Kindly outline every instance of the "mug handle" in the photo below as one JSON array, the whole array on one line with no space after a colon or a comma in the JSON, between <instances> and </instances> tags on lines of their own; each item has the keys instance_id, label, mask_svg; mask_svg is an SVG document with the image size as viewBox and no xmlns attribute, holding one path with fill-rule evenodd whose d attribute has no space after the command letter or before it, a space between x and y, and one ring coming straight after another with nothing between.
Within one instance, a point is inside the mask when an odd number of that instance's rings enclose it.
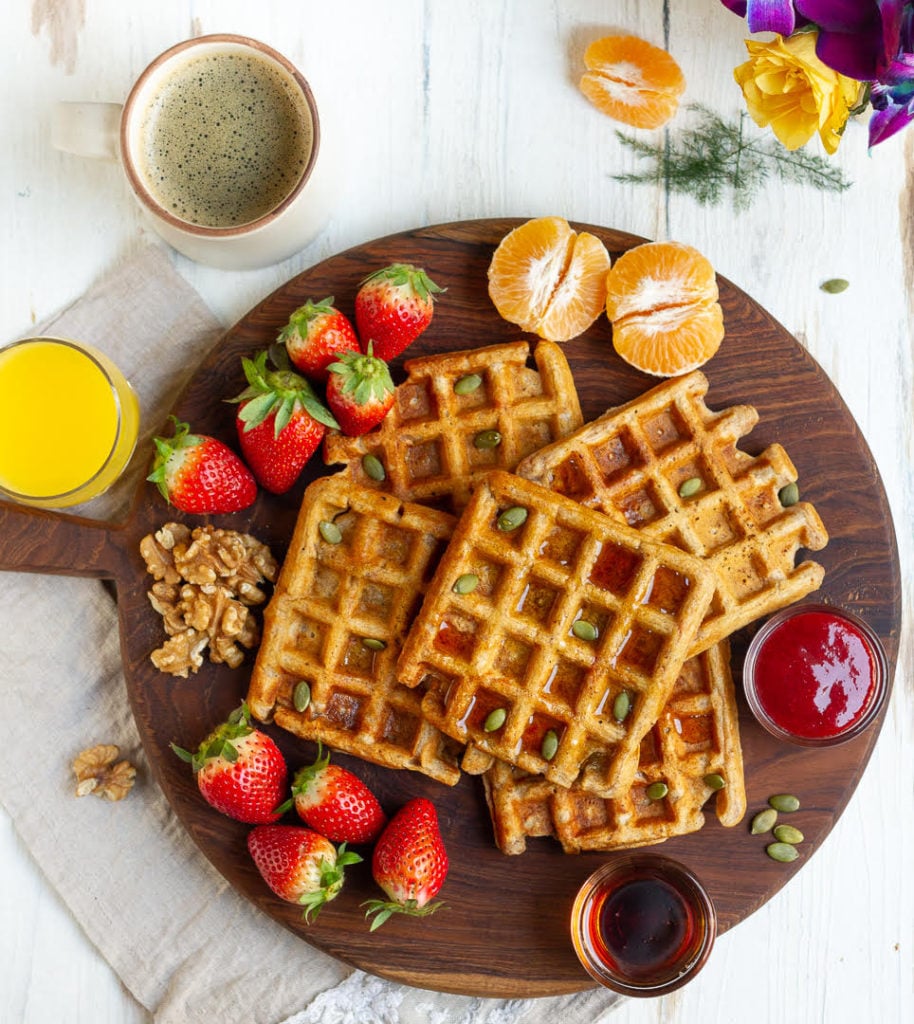
<instances>
[{"instance_id":1,"label":"mug handle","mask_svg":"<svg viewBox=\"0 0 914 1024\"><path fill-rule=\"evenodd\" d=\"M60 151L94 159L113 161L118 160L120 119L123 109L123 104L94 102L58 102L53 109L51 127L51 141L53 146Z\"/></svg>"}]
</instances>

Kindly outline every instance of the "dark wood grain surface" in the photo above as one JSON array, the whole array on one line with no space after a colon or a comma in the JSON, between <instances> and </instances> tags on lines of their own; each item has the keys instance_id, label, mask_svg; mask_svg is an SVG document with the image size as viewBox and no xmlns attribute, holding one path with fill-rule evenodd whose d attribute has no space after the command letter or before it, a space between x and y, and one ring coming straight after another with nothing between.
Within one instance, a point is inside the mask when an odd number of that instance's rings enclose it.
<instances>
[{"instance_id":1,"label":"dark wood grain surface","mask_svg":"<svg viewBox=\"0 0 914 1024\"><path fill-rule=\"evenodd\" d=\"M296 908L273 898L250 862L244 845L248 827L226 819L204 804L185 765L170 753L169 742L193 746L244 697L251 660L238 670L208 664L188 681L158 674L147 657L162 641L161 627L145 596L149 581L137 548L141 537L171 518L202 522L170 511L151 484L141 485L129 520L115 527L0 503L0 568L111 578L116 581L124 665L130 702L155 776L193 840L233 885L265 912L301 936L303 970L311 944L362 969L413 985L484 996L529 996L572 992L590 986L568 940L568 915L576 888L609 854L564 855L551 839L532 840L525 855L507 858L494 848L480 780L468 776L451 789L410 772L393 772L338 756L371 784L390 813L412 796L425 795L435 801L452 864L442 896L448 907L429 919L394 918L371 934L358 904L376 894L367 863L351 869L345 890L309 928ZM707 402L713 409L744 402L757 406L761 422L741 446L751 454L778 440L798 467L802 496L816 505L832 537L827 548L814 556L827 568L824 586L814 598L847 608L864 617L882 638L894 676L900 625L900 573L891 515L877 467L853 418L826 375L797 342L744 292L722 278L720 286L727 335L718 355L703 368L711 383ZM331 295L350 316L358 284L366 274L394 260L419 263L448 291L440 298L432 325L407 353L412 355L479 346L521 337L517 330L499 318L486 295L486 269L495 245L518 220L483 220L425 228L366 243L309 269L266 298L219 341L173 410L198 431L211 432L234 444L233 407L221 402L243 388L240 358L270 344L292 310L307 299ZM826 751L785 746L757 727L739 695L750 816L774 792L792 791L803 801L793 820L807 836L799 859L791 865L776 864L764 855L765 837L750 837L747 824L724 830L712 814L701 833L668 841L659 849L694 868L714 898L722 931L735 925L769 899L818 850L851 796L878 737L880 723L858 739ZM583 337L565 345L586 419L633 397L657 382L622 364L612 351L610 325L602 318ZM282 498L262 494L251 510L210 520L217 525L253 532L282 558L305 484L326 468L315 462L293 490ZM313 747L270 727L293 769L313 758ZM580 224L602 237L613 256L643 239ZM732 638L737 682L751 627Z\"/></svg>"}]
</instances>

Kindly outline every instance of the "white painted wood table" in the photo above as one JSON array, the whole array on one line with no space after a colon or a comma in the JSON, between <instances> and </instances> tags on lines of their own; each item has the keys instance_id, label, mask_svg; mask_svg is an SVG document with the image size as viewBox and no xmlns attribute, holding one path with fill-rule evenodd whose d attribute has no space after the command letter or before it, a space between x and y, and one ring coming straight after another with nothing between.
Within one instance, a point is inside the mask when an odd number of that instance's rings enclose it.
<instances>
[{"instance_id":1,"label":"white painted wood table","mask_svg":"<svg viewBox=\"0 0 914 1024\"><path fill-rule=\"evenodd\" d=\"M176 266L226 325L299 270L360 241L419 225L485 216L558 214L647 236L690 242L785 325L824 367L855 415L876 457L894 510L909 608L914 504L912 480L912 279L914 275L914 134L897 137L867 156L864 125L852 124L834 160L855 183L843 197L775 183L763 188L750 210L737 214L726 203L710 209L654 186L616 184L610 176L633 166L609 122L582 99L574 86L586 42L613 31L633 32L672 50L688 78L687 100L703 102L729 117L742 107L731 69L743 59L744 25L712 0L567 0L430 2L295 4L274 0L168 0L129 4L113 0L12 0L0 10L0 233L0 341L10 340L76 298L146 232L116 168L60 155L49 146L49 109L59 99L118 100L147 61L180 38L227 30L259 37L287 54L309 77L326 123L347 134L352 177L325 233L296 257L265 271L235 274L206 269L174 256ZM821 850L779 895L721 940L702 976L673 997L625 1003L614 1015L619 1024L895 1021L914 1021L914 789L910 762L914 739L914 669L908 612L891 706L876 752L850 805ZM4 815L0 820L0 1020L7 1024L127 1024L148 1019L62 907ZM818 285L833 276L850 280L846 293L828 296Z\"/></svg>"}]
</instances>

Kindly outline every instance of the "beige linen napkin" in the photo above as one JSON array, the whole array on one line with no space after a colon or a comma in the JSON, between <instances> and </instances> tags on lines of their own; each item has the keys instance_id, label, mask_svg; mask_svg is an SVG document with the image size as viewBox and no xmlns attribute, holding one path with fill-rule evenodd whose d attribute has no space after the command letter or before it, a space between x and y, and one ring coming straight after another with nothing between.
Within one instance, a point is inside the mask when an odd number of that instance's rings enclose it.
<instances>
[{"instance_id":1,"label":"beige linen napkin","mask_svg":"<svg viewBox=\"0 0 914 1024\"><path fill-rule=\"evenodd\" d=\"M0 797L26 847L92 942L158 1024L183 1024L224 1019L250 1024L536 1024L594 1024L610 1011L615 998L601 990L550 999L495 1000L446 995L392 983L346 966L289 933L237 894L192 843L149 774L128 705L121 668L115 607L107 589L97 581L0 572L0 695L9 727L0 748ZM75 304L37 329L90 341L113 357L137 389L143 410L139 453L125 477L112 492L76 510L92 518L117 521L123 517L148 459L148 437L160 427L183 382L223 331L199 297L175 271L166 252L156 245L133 252ZM139 770L135 790L121 803L75 797L70 765L76 752L100 742L116 743Z\"/></svg>"}]
</instances>

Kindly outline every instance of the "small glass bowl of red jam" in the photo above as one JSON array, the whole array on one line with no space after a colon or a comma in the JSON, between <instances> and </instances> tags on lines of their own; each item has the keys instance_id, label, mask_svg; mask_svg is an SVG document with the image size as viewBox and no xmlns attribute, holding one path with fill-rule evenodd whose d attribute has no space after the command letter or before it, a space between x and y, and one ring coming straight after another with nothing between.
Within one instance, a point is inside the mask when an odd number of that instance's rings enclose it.
<instances>
[{"instance_id":1,"label":"small glass bowl of red jam","mask_svg":"<svg viewBox=\"0 0 914 1024\"><path fill-rule=\"evenodd\" d=\"M572 910L571 935L574 948L584 968L597 981L616 992L633 996L659 996L675 990L692 978L706 962L716 937L717 921L714 905L698 878L685 866L669 858L649 853L618 854L591 875L579 891Z\"/></svg>"},{"instance_id":2,"label":"small glass bowl of red jam","mask_svg":"<svg viewBox=\"0 0 914 1024\"><path fill-rule=\"evenodd\" d=\"M773 616L760 628L750 644L743 667L743 685L748 704L759 723L776 738L804 746L829 746L848 741L862 732L875 720L886 699L888 688L888 663L879 637L863 620L847 611L823 604L805 604L786 609Z\"/></svg>"}]
</instances>

